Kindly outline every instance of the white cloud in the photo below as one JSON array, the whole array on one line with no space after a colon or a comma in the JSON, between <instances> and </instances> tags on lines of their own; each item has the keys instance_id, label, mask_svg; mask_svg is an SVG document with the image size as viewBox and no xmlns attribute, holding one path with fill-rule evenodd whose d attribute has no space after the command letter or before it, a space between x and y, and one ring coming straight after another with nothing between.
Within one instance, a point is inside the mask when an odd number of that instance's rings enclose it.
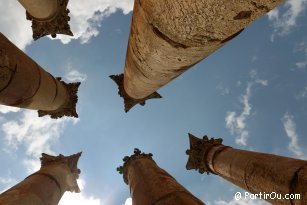
<instances>
[{"instance_id":1,"label":"white cloud","mask_svg":"<svg viewBox=\"0 0 307 205\"><path fill-rule=\"evenodd\" d=\"M299 45L295 47L294 52L303 52L304 58L304 60L300 61L295 63L296 67L300 69L306 68L307 64L307 43L306 41L302 41L302 42L298 44Z\"/></svg>"},{"instance_id":2,"label":"white cloud","mask_svg":"<svg viewBox=\"0 0 307 205\"><path fill-rule=\"evenodd\" d=\"M0 189L0 193L2 193L10 188L16 184L17 182L15 179L11 178L1 178L0 176L0 186L1 184L4 185L3 188Z\"/></svg>"},{"instance_id":3,"label":"white cloud","mask_svg":"<svg viewBox=\"0 0 307 205\"><path fill-rule=\"evenodd\" d=\"M251 114L252 104L249 102L252 95L252 87L256 84L260 84L264 86L268 86L268 82L269 81L260 79L257 77L257 73L254 69L250 72L250 76L253 81L247 83L247 86L244 94L240 96L239 100L243 105L243 109L241 113L239 114L233 111L229 111L226 116L225 118L226 126L230 131L231 134L236 136L235 142L239 145L246 146L247 146L247 140L249 136L249 132L247 126L247 120Z\"/></svg>"},{"instance_id":4,"label":"white cloud","mask_svg":"<svg viewBox=\"0 0 307 205\"><path fill-rule=\"evenodd\" d=\"M85 187L86 184L84 180L80 178L80 179L77 180L77 182L81 191L81 193L77 193L65 192L59 203L59 205L107 205L102 200L93 196L86 196L83 191Z\"/></svg>"},{"instance_id":5,"label":"white cloud","mask_svg":"<svg viewBox=\"0 0 307 205\"><path fill-rule=\"evenodd\" d=\"M224 96L229 94L230 93L230 89L229 88L224 86L223 83L219 83L216 88L216 89L220 91L220 94Z\"/></svg>"},{"instance_id":6,"label":"white cloud","mask_svg":"<svg viewBox=\"0 0 307 205\"><path fill-rule=\"evenodd\" d=\"M14 178L9 177L3 178L5 177L0 177L0 184L7 185L9 186L14 184L16 181Z\"/></svg>"},{"instance_id":7,"label":"white cloud","mask_svg":"<svg viewBox=\"0 0 307 205\"><path fill-rule=\"evenodd\" d=\"M74 36L70 37L65 35L57 35L57 39L60 39L62 43L67 44L73 39L79 39L81 43L87 43L93 37L98 36L102 20L115 12L119 9L123 11L124 14L128 14L133 9L133 0L119 0L115 1L111 0L93 0L89 1L77 0L71 0L68 4L68 8L70 11L69 15L71 19L69 23ZM6 6L0 7L0 22L1 32L8 38L18 47L25 51L25 47L33 42L32 37L31 21L26 20L25 10L17 0L2 0L1 4Z\"/></svg>"},{"instance_id":8,"label":"white cloud","mask_svg":"<svg viewBox=\"0 0 307 205\"><path fill-rule=\"evenodd\" d=\"M5 114L9 113L10 112L16 112L20 111L20 108L10 106L0 105L0 113Z\"/></svg>"},{"instance_id":9,"label":"white cloud","mask_svg":"<svg viewBox=\"0 0 307 205\"><path fill-rule=\"evenodd\" d=\"M299 145L299 141L298 143L299 137L296 131L296 124L294 121L294 116L287 113L283 116L282 120L284 128L285 131L290 141L288 146L288 150L294 154L296 156L303 159L307 159L307 157L304 153L302 148Z\"/></svg>"},{"instance_id":10,"label":"white cloud","mask_svg":"<svg viewBox=\"0 0 307 205\"><path fill-rule=\"evenodd\" d=\"M32 35L31 22L27 20L26 19L26 13L24 8L19 4L17 0L3 0L1 1L0 14L0 24L1 32L11 41L18 47L23 50L24 50L26 46L30 44L32 41Z\"/></svg>"},{"instance_id":11,"label":"white cloud","mask_svg":"<svg viewBox=\"0 0 307 205\"><path fill-rule=\"evenodd\" d=\"M21 159L25 165L28 173L30 174L36 171L40 168L40 162L39 158L44 151L49 154L58 155L52 149L52 147L59 139L65 127L68 122L76 123L78 120L71 118L52 119L47 116L39 118L37 115L37 111L26 110L21 112L19 117L15 118L19 120L11 120L6 122L1 126L4 133L4 138L7 145L6 151L11 152L15 151L20 148L25 148L25 155L24 159ZM65 193L58 205L107 205L107 202L93 196L87 196L84 192L78 193L65 192ZM18 182L10 177L0 177L0 182L6 186L5 190ZM85 182L82 178L78 179L78 184L82 192L85 186Z\"/></svg>"},{"instance_id":12,"label":"white cloud","mask_svg":"<svg viewBox=\"0 0 307 205\"><path fill-rule=\"evenodd\" d=\"M73 39L80 39L80 43L87 43L93 37L97 36L99 33L99 28L101 27L101 23L104 18L114 13L119 9L123 11L124 14L128 14L132 10L133 6L133 0L119 0L115 1L111 0L96 0L88 1L78 0L69 1L68 7L70 11L70 15L71 19L69 23L74 36L72 37L62 35L58 35L57 39L58 37L64 44L68 43Z\"/></svg>"},{"instance_id":13,"label":"white cloud","mask_svg":"<svg viewBox=\"0 0 307 205\"><path fill-rule=\"evenodd\" d=\"M306 67L307 63L307 61L303 61L301 62L297 62L294 64L298 67L297 68L301 69Z\"/></svg>"},{"instance_id":14,"label":"white cloud","mask_svg":"<svg viewBox=\"0 0 307 205\"><path fill-rule=\"evenodd\" d=\"M307 86L305 86L301 92L297 95L297 99L303 99L307 98Z\"/></svg>"},{"instance_id":15,"label":"white cloud","mask_svg":"<svg viewBox=\"0 0 307 205\"><path fill-rule=\"evenodd\" d=\"M269 20L271 21L274 29L274 32L271 39L273 41L276 34L280 36L283 36L289 34L294 27L296 26L298 17L299 17L306 8L307 4L307 0L287 0L282 8L283 9L285 9L285 12L281 12L279 8L273 10L268 13Z\"/></svg>"},{"instance_id":16,"label":"white cloud","mask_svg":"<svg viewBox=\"0 0 307 205\"><path fill-rule=\"evenodd\" d=\"M254 55L251 60L251 62L254 62L258 60L258 56Z\"/></svg>"},{"instance_id":17,"label":"white cloud","mask_svg":"<svg viewBox=\"0 0 307 205\"><path fill-rule=\"evenodd\" d=\"M132 205L132 198L130 196L129 199L128 197L123 205Z\"/></svg>"},{"instance_id":18,"label":"white cloud","mask_svg":"<svg viewBox=\"0 0 307 205\"><path fill-rule=\"evenodd\" d=\"M233 200L226 202L227 201L218 200L220 201L216 201L215 200L214 205L269 205L271 204L263 200L258 199L254 199L246 198L248 199L242 198L240 200L232 199Z\"/></svg>"},{"instance_id":19,"label":"white cloud","mask_svg":"<svg viewBox=\"0 0 307 205\"><path fill-rule=\"evenodd\" d=\"M66 73L64 77L65 78L69 81L74 82L83 82L87 79L87 75L79 72L78 70L74 69L71 61L68 61L68 62L65 68L66 69Z\"/></svg>"},{"instance_id":20,"label":"white cloud","mask_svg":"<svg viewBox=\"0 0 307 205\"><path fill-rule=\"evenodd\" d=\"M40 157L41 153L45 152L50 154L54 154L51 148L52 145L57 142L60 136L64 129L66 122L72 122L76 124L77 120L73 118L63 118L55 120L47 116L39 118L37 112L38 111L25 110L15 119L19 120L11 120L6 122L2 124L2 129L4 133L4 138L7 144L6 151L10 152L15 151L22 147L26 150L24 162L27 167L29 173L36 171L39 166L39 162L38 158Z\"/></svg>"}]
</instances>

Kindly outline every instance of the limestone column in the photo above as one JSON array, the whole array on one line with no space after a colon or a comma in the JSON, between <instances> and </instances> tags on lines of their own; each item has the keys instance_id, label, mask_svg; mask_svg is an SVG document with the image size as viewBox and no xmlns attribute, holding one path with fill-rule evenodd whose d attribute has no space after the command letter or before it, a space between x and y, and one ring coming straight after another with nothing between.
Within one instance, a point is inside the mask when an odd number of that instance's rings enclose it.
<instances>
[{"instance_id":1,"label":"limestone column","mask_svg":"<svg viewBox=\"0 0 307 205\"><path fill-rule=\"evenodd\" d=\"M135 149L133 155L129 157L127 155L123 160L125 164L117 169L123 176L125 183L129 185L132 198L133 205L180 205L178 204L187 205L203 205L205 204L194 196L181 185L169 174L164 170L159 167L152 158L152 153L147 154L143 153L138 149Z\"/></svg>"},{"instance_id":2,"label":"limestone column","mask_svg":"<svg viewBox=\"0 0 307 205\"><path fill-rule=\"evenodd\" d=\"M39 116L49 115L53 118L59 118L63 116L79 117L76 111L76 104L78 100L77 93L80 82L72 83L66 83L59 78L55 78L49 73L42 68L33 60L20 50L13 44L0 32L0 104L17 107L38 110Z\"/></svg>"},{"instance_id":3,"label":"limestone column","mask_svg":"<svg viewBox=\"0 0 307 205\"><path fill-rule=\"evenodd\" d=\"M119 86L119 95L124 98L126 112L133 106L138 103L144 105L146 100L152 98L162 98L156 91L160 88L212 53L235 37L249 24L265 14L283 2L283 0L205 0L165 0L161 1L153 0L135 0L130 34L127 51L124 74L110 76Z\"/></svg>"},{"instance_id":4,"label":"limestone column","mask_svg":"<svg viewBox=\"0 0 307 205\"><path fill-rule=\"evenodd\" d=\"M68 22L71 19L68 15L69 11L67 8L68 0L18 0L22 6L26 9L26 19L32 21L33 39L36 40L46 35L51 35L54 39L56 36L56 34L63 34L73 36L73 34L70 29Z\"/></svg>"},{"instance_id":5,"label":"limestone column","mask_svg":"<svg viewBox=\"0 0 307 205\"><path fill-rule=\"evenodd\" d=\"M56 156L51 156L43 153L41 158L41 166L40 170L29 176L21 182L4 192L0 196L0 205L57 205L63 195L67 191L80 193L80 190L76 181L80 173L80 171L77 167L78 160L82 153L78 153L67 157L62 155Z\"/></svg>"},{"instance_id":6,"label":"limestone column","mask_svg":"<svg viewBox=\"0 0 307 205\"><path fill-rule=\"evenodd\" d=\"M202 173L206 172L216 174L253 194L262 194L260 197L275 205L303 205L307 204L307 161L274 155L236 149L221 144L223 139L208 139L207 135L203 139L199 139L189 133L190 149L186 151L189 157L186 167L188 169L195 169ZM290 194L300 194L300 199L294 199L295 195ZM271 199L269 195L264 194L272 194L273 199Z\"/></svg>"}]
</instances>

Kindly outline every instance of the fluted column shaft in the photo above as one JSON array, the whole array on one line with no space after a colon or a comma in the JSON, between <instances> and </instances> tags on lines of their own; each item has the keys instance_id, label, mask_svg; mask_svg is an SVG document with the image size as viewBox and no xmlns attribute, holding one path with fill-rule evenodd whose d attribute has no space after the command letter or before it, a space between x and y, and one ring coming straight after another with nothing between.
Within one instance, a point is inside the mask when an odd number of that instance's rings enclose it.
<instances>
[{"instance_id":1,"label":"fluted column shaft","mask_svg":"<svg viewBox=\"0 0 307 205\"><path fill-rule=\"evenodd\" d=\"M29 176L23 181L4 192L0 196L0 205L15 205L19 204L26 205L57 205L65 191L69 191L80 192L76 180L80 172L77 168L77 162L79 158L81 153L67 157L66 158L73 158L66 161L62 161L65 157L63 155L57 156L59 157L47 156L56 159L50 162L46 165L42 165L41 169L33 174ZM45 159L41 159L42 161ZM74 162L71 164L69 163Z\"/></svg>"},{"instance_id":2,"label":"fluted column shaft","mask_svg":"<svg viewBox=\"0 0 307 205\"><path fill-rule=\"evenodd\" d=\"M307 204L307 161L269 154L255 152L236 149L228 147L216 142L214 139L209 140L205 138L202 140L190 135L191 149L187 152L190 156L187 166L187 169L198 169L201 173L206 172L210 172L218 175L238 186L254 194L265 193L270 194L274 191L279 196L272 200L270 197L261 197L273 204L282 205L302 205ZM290 199L290 195L286 198L286 194L299 194L301 199Z\"/></svg>"},{"instance_id":3,"label":"fluted column shaft","mask_svg":"<svg viewBox=\"0 0 307 205\"><path fill-rule=\"evenodd\" d=\"M132 155L129 159L125 158L126 160L124 166L119 168L120 172L124 174L124 178L125 182L129 185L132 198L133 205L176 205L180 204L191 205L201 205L205 204L194 196L181 185L169 174L158 166L151 157L151 154L145 154L138 151L140 150L136 150L134 155Z\"/></svg>"},{"instance_id":4,"label":"fluted column shaft","mask_svg":"<svg viewBox=\"0 0 307 205\"><path fill-rule=\"evenodd\" d=\"M256 19L265 14L283 2L285 0L222 0L218 1L212 0L165 0L161 1L153 0L135 0L130 34L123 78L123 84L120 88L120 93L125 99L125 101L139 101L145 103L140 99L148 99L150 95L200 61L215 51L240 33L245 27Z\"/></svg>"},{"instance_id":5,"label":"fluted column shaft","mask_svg":"<svg viewBox=\"0 0 307 205\"><path fill-rule=\"evenodd\" d=\"M40 115L50 114L51 116L56 118L64 115L78 117L75 108L77 101L77 91L80 83L73 83L67 84L58 78L54 78L51 74L47 72L34 61L13 44L0 32L0 104L30 109L39 110Z\"/></svg>"}]
</instances>

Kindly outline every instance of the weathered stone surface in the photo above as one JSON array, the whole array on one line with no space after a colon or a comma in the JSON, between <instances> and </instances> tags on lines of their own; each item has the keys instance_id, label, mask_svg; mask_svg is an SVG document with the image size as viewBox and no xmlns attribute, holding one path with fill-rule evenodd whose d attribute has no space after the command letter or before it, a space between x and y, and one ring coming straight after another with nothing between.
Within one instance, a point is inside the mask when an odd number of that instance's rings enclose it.
<instances>
[{"instance_id":1,"label":"weathered stone surface","mask_svg":"<svg viewBox=\"0 0 307 205\"><path fill-rule=\"evenodd\" d=\"M164 170L159 167L154 161L151 153L147 154L143 153L139 149L135 149L133 155L124 157L124 165L116 169L123 175L125 183L127 183L130 187L133 205L176 205L180 204L199 205L205 204L198 199L189 192L181 185L170 175Z\"/></svg>"},{"instance_id":2,"label":"weathered stone surface","mask_svg":"<svg viewBox=\"0 0 307 205\"><path fill-rule=\"evenodd\" d=\"M42 154L41 161L41 166L40 170L34 173L26 178L21 182L11 188L0 194L0 204L3 205L20 205L18 204L27 205L57 205L65 191L69 191L80 192L79 188L76 181L81 171L77 168L77 162L82 153L78 153L67 157L62 155L57 156L53 156L45 154Z\"/></svg>"},{"instance_id":3,"label":"weathered stone surface","mask_svg":"<svg viewBox=\"0 0 307 205\"><path fill-rule=\"evenodd\" d=\"M218 175L224 178L238 186L254 194L265 193L269 194L275 192L279 197L275 199L271 199L270 197L262 198L273 204L280 205L300 205L307 204L307 161L274 155L236 149L222 145L220 139L216 140L212 138L197 139L197 138L189 134L191 146L188 152L189 158L187 165L187 169L195 169L201 172L210 172ZM287 194L300 194L300 199L283 198Z\"/></svg>"},{"instance_id":4,"label":"weathered stone surface","mask_svg":"<svg viewBox=\"0 0 307 205\"><path fill-rule=\"evenodd\" d=\"M6 88L10 81L12 77L13 72L14 74L14 69L11 68L9 63L9 59L5 51L5 50L0 48L0 92L4 89Z\"/></svg>"},{"instance_id":5,"label":"weathered stone surface","mask_svg":"<svg viewBox=\"0 0 307 205\"><path fill-rule=\"evenodd\" d=\"M219 1L211 0L167 0L163 1L149 0L135 0L133 15L124 71L124 89L127 95L133 99L142 99L150 95L169 82L212 53L239 34L246 26L283 2L283 0L250 0L246 1L236 0L223 0Z\"/></svg>"},{"instance_id":6,"label":"weathered stone surface","mask_svg":"<svg viewBox=\"0 0 307 205\"><path fill-rule=\"evenodd\" d=\"M68 191L80 193L80 190L77 183L77 179L79 178L79 174L81 173L81 170L77 168L78 161L81 156L82 152L80 152L78 153L73 155L67 156L61 155L61 154L57 156L53 156L43 153L41 159L40 157L41 163L41 168L50 166L51 165L63 164L67 166L69 168L70 172L69 176L68 181L66 181L69 188Z\"/></svg>"},{"instance_id":7,"label":"weathered stone surface","mask_svg":"<svg viewBox=\"0 0 307 205\"><path fill-rule=\"evenodd\" d=\"M69 116L78 117L76 112L77 92L80 83L72 83L66 84L59 78L55 78L49 73L42 68L34 61L14 45L2 34L0 34L0 42L1 46L0 55L0 104L36 110L40 110L40 115L50 114L52 118L56 118L64 116Z\"/></svg>"},{"instance_id":8,"label":"weathered stone surface","mask_svg":"<svg viewBox=\"0 0 307 205\"><path fill-rule=\"evenodd\" d=\"M38 116L41 117L46 115L50 115L50 117L55 119L60 118L64 116L79 118L76 110L76 105L78 101L78 95L77 97L78 89L81 83L80 82L74 83L66 83L59 78L56 78L57 80L61 82L64 87L66 88L67 94L68 96L66 101L59 109L55 110L48 110L50 111L42 110L38 110Z\"/></svg>"}]
</instances>

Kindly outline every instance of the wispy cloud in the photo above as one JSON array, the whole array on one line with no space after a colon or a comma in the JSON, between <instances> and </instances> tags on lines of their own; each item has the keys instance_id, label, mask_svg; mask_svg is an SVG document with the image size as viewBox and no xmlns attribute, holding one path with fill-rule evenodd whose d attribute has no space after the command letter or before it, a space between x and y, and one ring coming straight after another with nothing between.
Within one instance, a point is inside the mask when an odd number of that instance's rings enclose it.
<instances>
[{"instance_id":1,"label":"wispy cloud","mask_svg":"<svg viewBox=\"0 0 307 205\"><path fill-rule=\"evenodd\" d=\"M229 94L230 93L230 89L227 87L222 84L224 83L219 83L216 88L216 89L220 91L220 94L224 96Z\"/></svg>"},{"instance_id":2,"label":"wispy cloud","mask_svg":"<svg viewBox=\"0 0 307 205\"><path fill-rule=\"evenodd\" d=\"M0 113L5 114L9 113L10 112L16 112L20 111L20 108L10 106L0 105Z\"/></svg>"},{"instance_id":3,"label":"wispy cloud","mask_svg":"<svg viewBox=\"0 0 307 205\"><path fill-rule=\"evenodd\" d=\"M76 193L66 192L61 199L59 203L59 205L107 205L102 200L94 196L87 196L82 192L84 189L86 185L85 181L82 179L78 179L77 181L80 189L81 191L81 193Z\"/></svg>"},{"instance_id":4,"label":"wispy cloud","mask_svg":"<svg viewBox=\"0 0 307 205\"><path fill-rule=\"evenodd\" d=\"M2 0L1 3L3 6L0 7L0 24L1 32L7 37L18 47L23 50L24 50L26 46L30 44L32 41L32 32L31 25L30 21L26 21L26 14L24 8L17 2L19 1L6 0Z\"/></svg>"},{"instance_id":5,"label":"wispy cloud","mask_svg":"<svg viewBox=\"0 0 307 205\"><path fill-rule=\"evenodd\" d=\"M295 97L298 99L303 99L307 98L307 87L306 85L300 93L299 91L299 94Z\"/></svg>"},{"instance_id":6,"label":"wispy cloud","mask_svg":"<svg viewBox=\"0 0 307 205\"><path fill-rule=\"evenodd\" d=\"M58 35L57 39L60 39L64 44L69 43L73 39L79 39L81 43L85 43L89 42L91 38L97 36L99 33L99 29L104 18L105 18L116 12L118 10L122 10L124 14L128 14L132 10L133 6L133 0L119 0L115 1L109 0L95 0L89 1L77 0L73 0L75 1L70 1L68 6L70 10L70 15L71 19L70 24L71 29L75 36L71 37L62 35Z\"/></svg>"},{"instance_id":7,"label":"wispy cloud","mask_svg":"<svg viewBox=\"0 0 307 205\"><path fill-rule=\"evenodd\" d=\"M298 69L303 69L307 67L307 42L305 41L300 42L296 47L295 46L294 52L302 52L304 56L304 59L301 61L296 62L295 64Z\"/></svg>"},{"instance_id":8,"label":"wispy cloud","mask_svg":"<svg viewBox=\"0 0 307 205\"><path fill-rule=\"evenodd\" d=\"M76 124L77 120L73 118L65 118L54 120L47 116L45 117L39 118L36 111L24 110L16 119L18 120L10 120L2 124L2 128L4 135L5 142L7 143L6 152L13 152L17 150L22 147L26 150L24 162L27 166L28 172L30 173L37 170L39 167L39 158L42 152L46 152L51 154L55 154L50 147L55 143L56 143L64 129L67 122L72 122Z\"/></svg>"},{"instance_id":9,"label":"wispy cloud","mask_svg":"<svg viewBox=\"0 0 307 205\"><path fill-rule=\"evenodd\" d=\"M12 178L10 173L9 171L9 175L5 177L1 177L0 175L0 188L1 186L0 193L2 193L4 191L8 189L17 183L16 179Z\"/></svg>"},{"instance_id":10,"label":"wispy cloud","mask_svg":"<svg viewBox=\"0 0 307 205\"><path fill-rule=\"evenodd\" d=\"M274 41L274 36L276 35L283 36L289 34L293 28L297 25L297 20L302 13L306 8L307 4L307 0L288 0L281 9L275 9L269 12L268 15L269 19L272 23L274 29L271 40ZM286 10L282 13L281 10Z\"/></svg>"},{"instance_id":11,"label":"wispy cloud","mask_svg":"<svg viewBox=\"0 0 307 205\"><path fill-rule=\"evenodd\" d=\"M299 137L296 130L296 124L294 120L294 116L289 114L290 113L286 113L283 117L282 120L282 124L283 122L284 129L290 141L288 145L288 150L292 153L297 157L304 159L307 159L307 155L303 152L303 150L299 145Z\"/></svg>"},{"instance_id":12,"label":"wispy cloud","mask_svg":"<svg viewBox=\"0 0 307 205\"><path fill-rule=\"evenodd\" d=\"M115 1L109 0L94 0L88 1L78 0L74 0L68 2L68 8L70 11L69 15L71 19L69 22L71 29L74 34L73 37L58 34L56 39L60 39L62 43L67 44L73 39L79 39L81 44L89 42L91 38L97 36L99 33L99 29L104 18L109 16L119 10L122 10L124 14L128 14L133 9L133 0L119 0ZM1 32L22 50L25 50L26 46L33 43L32 36L31 21L26 20L26 12L25 10L18 1L6 0L2 0L1 3L6 6L0 7L0 22Z\"/></svg>"},{"instance_id":13,"label":"wispy cloud","mask_svg":"<svg viewBox=\"0 0 307 205\"><path fill-rule=\"evenodd\" d=\"M71 61L68 61L65 67L66 72L64 76L64 79L65 77L68 81L75 82L82 82L86 81L87 77L87 75L83 73L80 72L74 68L72 67L74 67Z\"/></svg>"},{"instance_id":14,"label":"wispy cloud","mask_svg":"<svg viewBox=\"0 0 307 205\"><path fill-rule=\"evenodd\" d=\"M78 120L71 118L63 118L54 120L47 116L46 117L38 118L36 111L27 110L20 113L20 116L17 117L18 120L10 120L3 124L1 128L4 133L4 136L6 144L6 152L13 152L21 148L25 149L24 159L22 160L29 174L30 174L36 171L40 168L40 163L39 158L42 152L57 155L60 153L55 153L52 148L57 143L67 124L68 123L77 123ZM66 192L58 205L105 205L109 204L106 200L102 200L92 195L89 196L82 192L78 194L74 193ZM7 189L17 182L9 176L10 177L0 177L0 183L5 184ZM77 180L81 191L85 188L85 181L81 178Z\"/></svg>"},{"instance_id":15,"label":"wispy cloud","mask_svg":"<svg viewBox=\"0 0 307 205\"><path fill-rule=\"evenodd\" d=\"M242 197L243 198L239 200L233 199L232 200L227 202L222 200L216 201L215 200L214 205L270 205L270 203L266 202L266 201L258 199L254 199L246 198L246 199Z\"/></svg>"},{"instance_id":16,"label":"wispy cloud","mask_svg":"<svg viewBox=\"0 0 307 205\"><path fill-rule=\"evenodd\" d=\"M7 186L11 186L16 183L16 180L10 176L10 173L9 176L5 177L0 177L0 184Z\"/></svg>"},{"instance_id":17,"label":"wispy cloud","mask_svg":"<svg viewBox=\"0 0 307 205\"><path fill-rule=\"evenodd\" d=\"M247 86L245 90L245 93L239 97L239 102L243 105L243 109L241 113L239 115L237 112L233 111L229 111L226 116L225 118L226 126L230 131L231 134L236 136L235 141L238 145L247 146L247 140L249 136L249 132L247 126L247 121L249 117L251 114L252 106L250 102L250 99L252 95L252 87L256 84L260 84L264 86L268 86L268 82L269 81L260 79L257 77L257 73L254 69L250 72L250 76L252 80L252 81L247 83Z\"/></svg>"},{"instance_id":18,"label":"wispy cloud","mask_svg":"<svg viewBox=\"0 0 307 205\"><path fill-rule=\"evenodd\" d=\"M129 199L128 197L123 205L132 205L132 198L129 197Z\"/></svg>"}]
</instances>

